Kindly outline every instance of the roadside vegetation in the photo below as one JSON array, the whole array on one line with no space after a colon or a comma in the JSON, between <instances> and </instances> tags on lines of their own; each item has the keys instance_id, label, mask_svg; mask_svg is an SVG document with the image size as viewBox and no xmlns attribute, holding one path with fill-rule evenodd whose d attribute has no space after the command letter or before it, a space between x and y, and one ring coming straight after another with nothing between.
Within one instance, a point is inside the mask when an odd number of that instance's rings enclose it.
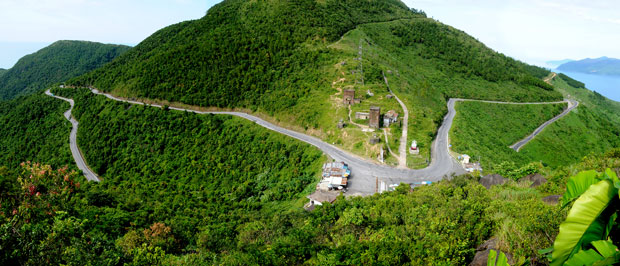
<instances>
[{"instance_id":1,"label":"roadside vegetation","mask_svg":"<svg viewBox=\"0 0 620 266\"><path fill-rule=\"evenodd\" d=\"M344 89L354 89L363 103L353 111L366 111L370 103L381 105L384 112L392 108L399 111L398 105L382 98L388 93L381 73L386 73L395 93L404 101L412 114L408 130L410 135L407 141L417 140L421 149L420 156L408 156L409 167L424 168L430 155L431 142L446 111L445 102L447 98L456 97L514 101L538 101L559 100L561 96L541 80L549 71L525 64L493 51L463 32L427 18L423 12L409 9L400 1L327 1L225 1L211 8L203 18L170 26L157 32L130 51L102 68L68 82L74 85L95 87L122 97L147 99L224 109L238 109L265 117L282 126L305 132L367 158L376 158L379 146L366 144L372 135L355 130L339 130L336 125L340 119L348 120L348 109L338 102ZM359 72L359 48L361 44L363 73ZM399 138L390 133L390 143L398 144ZM365 97L369 90L376 96Z\"/></svg>"},{"instance_id":2,"label":"roadside vegetation","mask_svg":"<svg viewBox=\"0 0 620 266\"><path fill-rule=\"evenodd\" d=\"M620 147L620 103L608 99L595 92L581 88L576 88L569 85L562 79L555 77L552 82L557 89L567 98L577 99L580 103L579 107L566 116L550 125L533 140L519 151L534 161L541 161L552 167L574 164L585 156L592 154L601 154L615 147Z\"/></svg>"},{"instance_id":3,"label":"roadside vegetation","mask_svg":"<svg viewBox=\"0 0 620 266\"><path fill-rule=\"evenodd\" d=\"M80 145L89 163L104 178L102 183L86 182L82 176L67 170L31 163L0 171L3 187L0 210L0 264L31 264L88 263L152 265L157 264L264 264L285 265L306 263L312 265L339 264L468 264L473 258L477 248L483 241L496 237L498 249L511 254L516 261L547 261L537 250L550 246L567 211L541 201L542 197L564 193L567 178L582 169L595 169L620 166L619 152L589 157L579 164L554 170L542 167L534 170L548 176L549 182L533 189L528 181L511 182L485 190L474 177L462 176L411 190L404 184L395 191L368 197L340 198L332 205L319 206L312 212L304 211L302 206L317 180L317 172L324 159L320 152L310 146L274 133L241 119L227 116L203 115L115 102L84 90L56 89L55 93L76 99L74 114L80 122ZM523 172L512 178L518 180L529 172Z\"/></svg>"},{"instance_id":4,"label":"roadside vegetation","mask_svg":"<svg viewBox=\"0 0 620 266\"><path fill-rule=\"evenodd\" d=\"M558 115L567 107L567 103L536 105L521 105L501 104L465 101L456 103L455 109L457 113L450 132L450 142L452 146L452 150L460 154L467 154L475 161L481 160L483 169L493 171L499 163L510 162L519 167L529 163L534 159L516 151L508 147L529 135L543 123Z\"/></svg>"},{"instance_id":5,"label":"roadside vegetation","mask_svg":"<svg viewBox=\"0 0 620 266\"><path fill-rule=\"evenodd\" d=\"M71 128L70 123L61 115L70 108L68 103L56 100L40 93L24 97L19 97L10 101L0 101L0 136L0 165L5 166L13 170L17 169L20 163L25 161L44 162L56 168L64 166L73 162L69 146L69 135Z\"/></svg>"}]
</instances>

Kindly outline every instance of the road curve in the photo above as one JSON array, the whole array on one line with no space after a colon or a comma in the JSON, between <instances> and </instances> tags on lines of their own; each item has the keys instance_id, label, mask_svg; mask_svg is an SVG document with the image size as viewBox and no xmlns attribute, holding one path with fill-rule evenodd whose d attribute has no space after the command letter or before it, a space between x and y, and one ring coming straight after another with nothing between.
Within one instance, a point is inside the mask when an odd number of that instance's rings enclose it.
<instances>
[{"instance_id":1,"label":"road curve","mask_svg":"<svg viewBox=\"0 0 620 266\"><path fill-rule=\"evenodd\" d=\"M567 100L568 104L568 107L560 114L544 123L536 129L535 128L534 132L525 138L510 146L510 148L511 148L518 152L519 150L541 132L546 127L552 123L558 120L569 113L580 104L578 102L574 100Z\"/></svg>"},{"instance_id":2,"label":"road curve","mask_svg":"<svg viewBox=\"0 0 620 266\"><path fill-rule=\"evenodd\" d=\"M209 114L232 115L252 121L261 126L276 132L289 136L317 147L336 161L343 161L348 163L352 172L352 177L349 183L349 196L358 195L362 196L374 194L379 180L389 184L395 184L403 182L407 183L423 181L439 181L443 178L466 173L460 164L449 154L449 131L456 113L454 106L456 101L477 101L465 99L450 99L447 104L449 112L444 116L444 121L438 130L437 136L431 146L431 164L425 169L410 169L394 168L371 161L350 153L314 137L298 132L277 126L258 117L242 112L216 111L202 111L173 107L168 108L172 110L190 112L198 114ZM91 88L92 93L104 96L111 100L140 105L146 105L141 102L122 99ZM485 102L515 104L550 104L548 103L512 103L488 101L480 101ZM68 101L73 105L73 100L51 95L48 90L48 95ZM72 133L77 130L77 122L73 118L71 122L75 121ZM161 105L153 104L149 106L162 108ZM76 161L83 160L80 156L75 157Z\"/></svg>"},{"instance_id":3,"label":"road curve","mask_svg":"<svg viewBox=\"0 0 620 266\"><path fill-rule=\"evenodd\" d=\"M377 180L383 181L390 184L403 182L438 181L453 174L464 174L465 171L458 162L451 157L448 152L448 132L455 114L453 106L455 102L451 101L448 105L451 106L443 124L439 129L437 138L432 145L432 158L431 163L428 168L418 170L394 168L385 165L381 165L372 161L357 156L325 142L317 138L284 128L275 125L255 116L243 112L213 111L199 111L174 107L169 107L169 109L174 110L190 112L198 114L214 114L231 115L243 118L252 121L261 126L279 133L289 136L307 143L318 148L335 160L347 162L352 172L352 177L349 183L349 190L348 195L370 195L375 193L376 189ZM142 102L127 100L115 97L109 94L100 92L94 88L90 90L95 94L102 95L112 100L126 102L132 104L145 105ZM161 108L161 105L154 104L149 106Z\"/></svg>"},{"instance_id":4,"label":"road curve","mask_svg":"<svg viewBox=\"0 0 620 266\"><path fill-rule=\"evenodd\" d=\"M78 167L83 173L87 180L99 182L100 181L98 177L88 166L78 146L77 141L77 133L79 122L72 117L71 112L74 106L74 100L54 95L50 92L49 88L45 93L46 95L69 102L71 108L64 113L65 118L70 121L72 125L72 129L70 133L70 148L74 159Z\"/></svg>"}]
</instances>

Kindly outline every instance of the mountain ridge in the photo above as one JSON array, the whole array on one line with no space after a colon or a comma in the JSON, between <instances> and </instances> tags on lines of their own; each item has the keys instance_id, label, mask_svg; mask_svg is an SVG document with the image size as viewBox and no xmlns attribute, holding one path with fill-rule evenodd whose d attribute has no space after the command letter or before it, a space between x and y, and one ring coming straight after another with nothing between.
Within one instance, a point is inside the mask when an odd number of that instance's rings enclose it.
<instances>
[{"instance_id":1,"label":"mountain ridge","mask_svg":"<svg viewBox=\"0 0 620 266\"><path fill-rule=\"evenodd\" d=\"M577 72L590 74L607 75L620 76L620 59L611 58L605 56L598 58L588 58L576 61L568 62L561 65L557 67L558 70L567 71Z\"/></svg>"},{"instance_id":2,"label":"mountain ridge","mask_svg":"<svg viewBox=\"0 0 620 266\"><path fill-rule=\"evenodd\" d=\"M22 57L12 68L5 71L4 74L0 74L0 99L11 99L23 95L35 93L42 90L53 83L61 82L73 77L77 76L97 68L107 63L130 48L130 47L122 45L115 45L84 41L74 41L60 40L32 54Z\"/></svg>"}]
</instances>

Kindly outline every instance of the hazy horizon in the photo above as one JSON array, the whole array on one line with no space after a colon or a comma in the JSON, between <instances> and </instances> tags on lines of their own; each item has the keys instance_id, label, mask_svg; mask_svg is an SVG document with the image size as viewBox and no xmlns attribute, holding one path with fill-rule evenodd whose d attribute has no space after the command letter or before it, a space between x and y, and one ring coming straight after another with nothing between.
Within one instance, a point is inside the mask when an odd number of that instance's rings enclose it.
<instances>
[{"instance_id":1,"label":"hazy horizon","mask_svg":"<svg viewBox=\"0 0 620 266\"><path fill-rule=\"evenodd\" d=\"M602 57L620 58L620 51L615 47L620 41L620 35L615 34L620 24L620 20L612 15L620 7L620 3L610 1L594 1L576 0L566 4L559 0L510 0L499 2L488 0L403 0L408 6L425 11L429 17L466 32L496 51L528 63L550 68L545 62L567 59L577 60ZM12 27L0 28L0 68L11 68L19 58L37 51L58 40L84 40L106 43L136 45L156 31L169 25L204 16L207 10L221 1L180 0L132 1L111 0L104 2L92 0L60 0L28 1L7 0L0 3L0 21Z\"/></svg>"}]
</instances>

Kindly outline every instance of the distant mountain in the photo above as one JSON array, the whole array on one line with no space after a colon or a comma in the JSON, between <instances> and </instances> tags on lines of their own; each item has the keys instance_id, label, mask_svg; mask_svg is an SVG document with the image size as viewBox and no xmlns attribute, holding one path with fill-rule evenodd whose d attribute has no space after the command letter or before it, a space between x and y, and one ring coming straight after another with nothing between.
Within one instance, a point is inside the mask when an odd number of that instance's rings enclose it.
<instances>
[{"instance_id":1,"label":"distant mountain","mask_svg":"<svg viewBox=\"0 0 620 266\"><path fill-rule=\"evenodd\" d=\"M0 71L0 99L11 99L17 96L29 94L37 92L54 83L61 82L73 77L77 76L102 66L129 49L131 47L120 45L113 45L82 41L58 41L45 48L44 48L33 54L25 56L18 61L11 69L4 71Z\"/></svg>"},{"instance_id":2,"label":"distant mountain","mask_svg":"<svg viewBox=\"0 0 620 266\"><path fill-rule=\"evenodd\" d=\"M547 66L554 69L558 67L563 64L571 62L573 62L576 60L569 59L566 59L562 60L557 60L549 61L545 62Z\"/></svg>"},{"instance_id":3,"label":"distant mountain","mask_svg":"<svg viewBox=\"0 0 620 266\"><path fill-rule=\"evenodd\" d=\"M563 64L558 67L559 70L576 72L593 74L608 75L620 75L620 60L612 58L604 57L600 57L602 58L590 59L590 58L577 61L569 62Z\"/></svg>"},{"instance_id":4,"label":"distant mountain","mask_svg":"<svg viewBox=\"0 0 620 266\"><path fill-rule=\"evenodd\" d=\"M8 70L0 68L0 77L4 75L7 71Z\"/></svg>"}]
</instances>

